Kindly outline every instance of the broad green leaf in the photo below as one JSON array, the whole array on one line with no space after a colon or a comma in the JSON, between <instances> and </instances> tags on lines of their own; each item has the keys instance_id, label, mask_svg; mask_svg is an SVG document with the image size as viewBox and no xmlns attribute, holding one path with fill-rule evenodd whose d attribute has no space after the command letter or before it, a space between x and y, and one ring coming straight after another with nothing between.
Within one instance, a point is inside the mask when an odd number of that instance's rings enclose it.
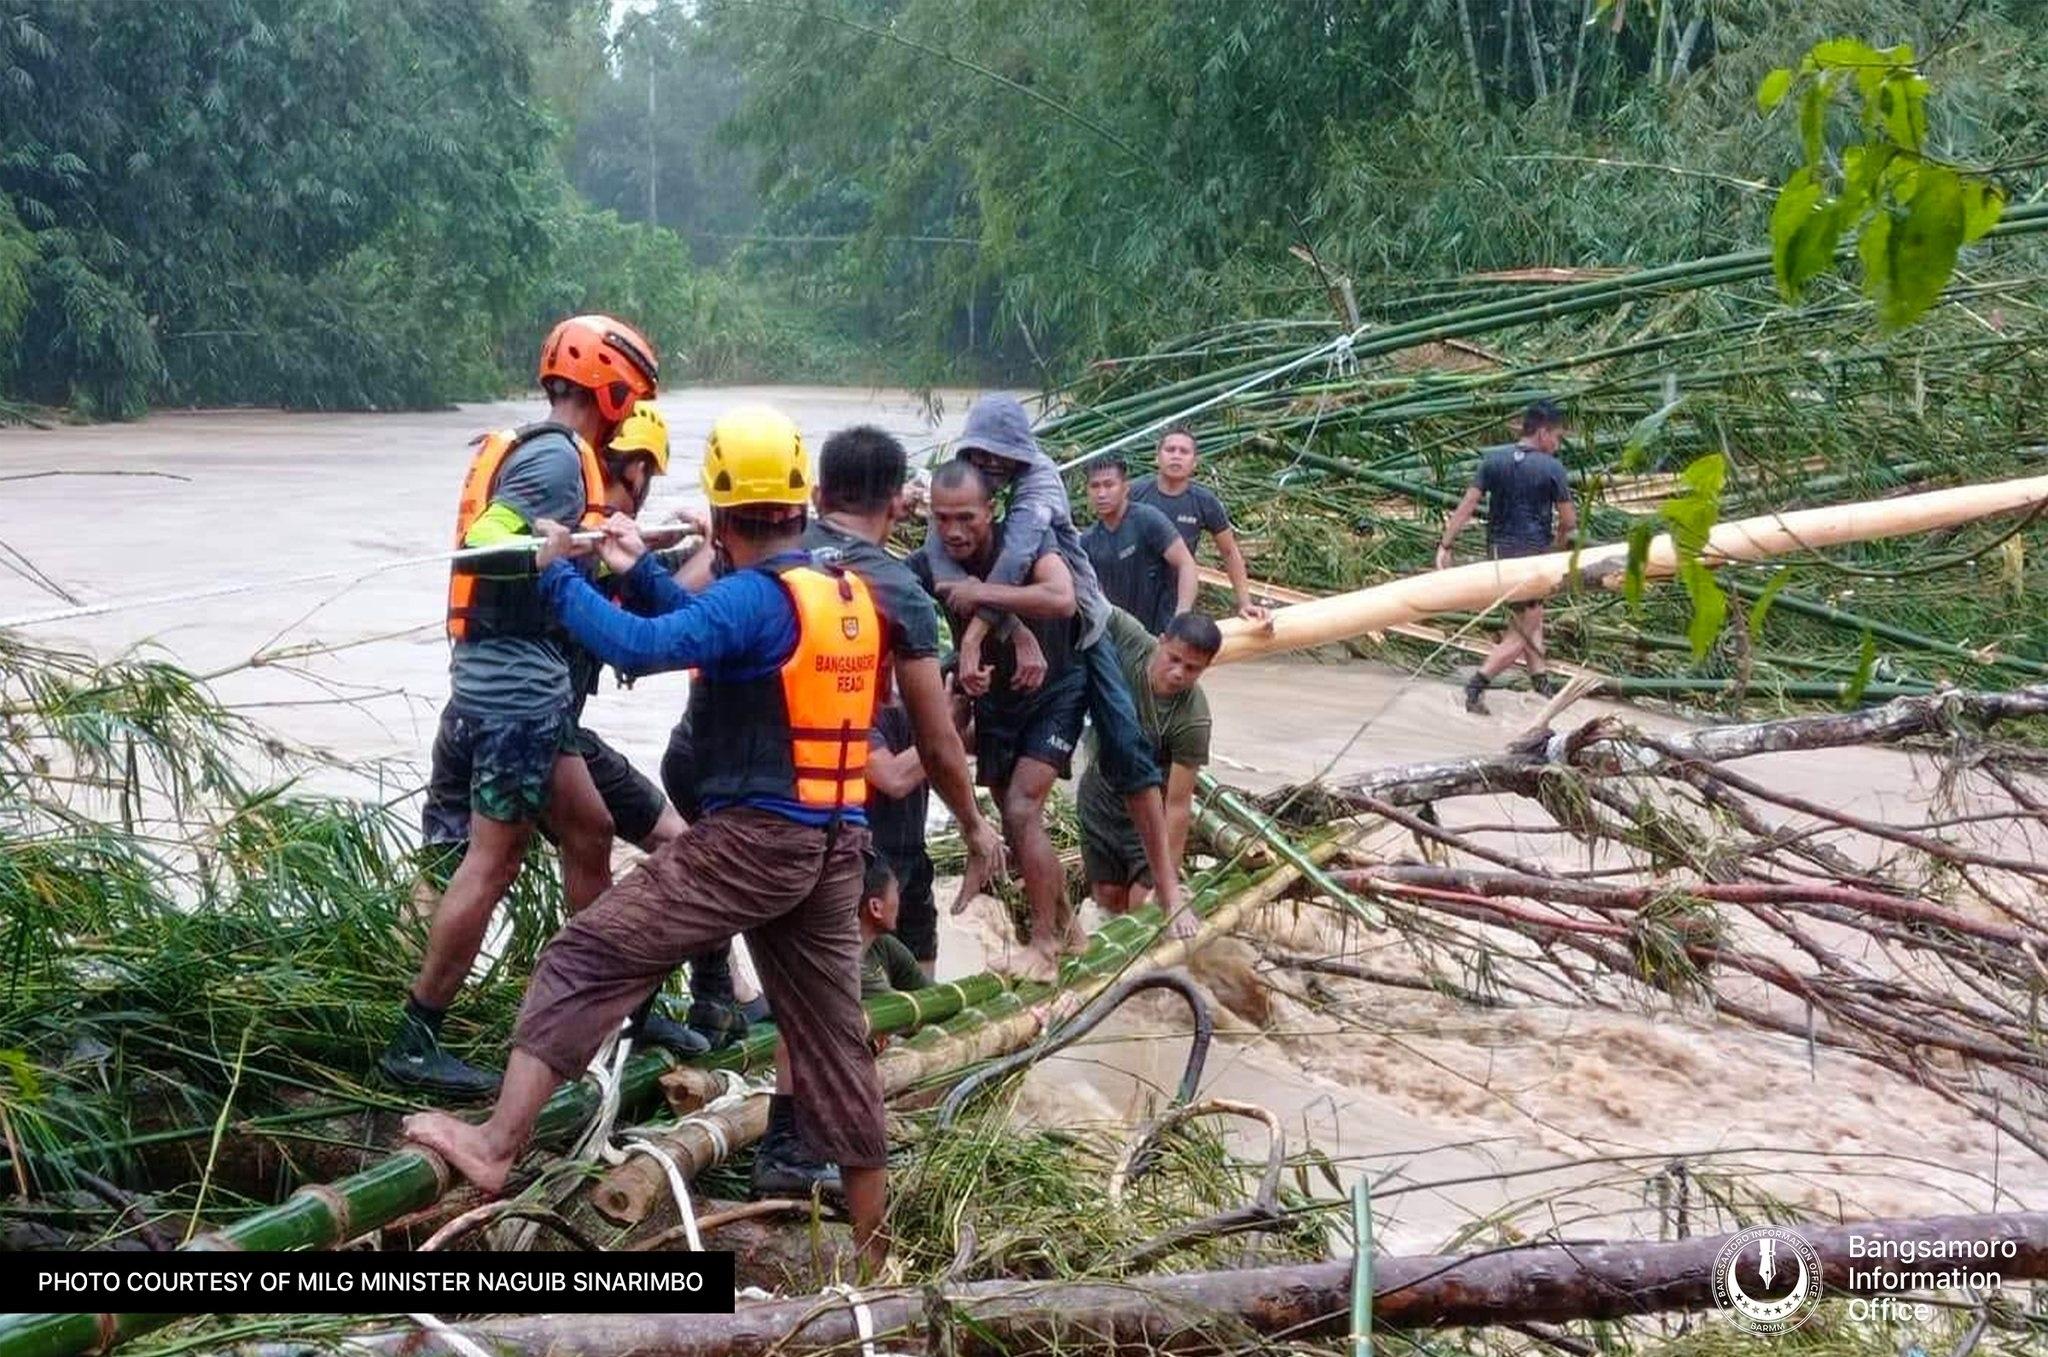
<instances>
[{"instance_id":1,"label":"broad green leaf","mask_svg":"<svg viewBox=\"0 0 2048 1357\"><path fill-rule=\"evenodd\" d=\"M1769 114L1781 104L1791 89L1794 77L1793 72L1786 68L1777 68L1768 73L1759 86L1756 97L1761 113Z\"/></svg>"},{"instance_id":2,"label":"broad green leaf","mask_svg":"<svg viewBox=\"0 0 2048 1357\"><path fill-rule=\"evenodd\" d=\"M1894 329L1909 324L1936 301L1951 278L1963 239L1965 219L1964 187L1960 175L1942 166L1922 165L1905 217L1892 227L1887 244L1889 271L1888 304L1880 304L1880 321Z\"/></svg>"},{"instance_id":3,"label":"broad green leaf","mask_svg":"<svg viewBox=\"0 0 2048 1357\"><path fill-rule=\"evenodd\" d=\"M1811 56L1820 67L1850 68L1883 67L1892 64L1887 57L1863 41L1848 36L1818 42L1811 50Z\"/></svg>"},{"instance_id":4,"label":"broad green leaf","mask_svg":"<svg viewBox=\"0 0 2048 1357\"><path fill-rule=\"evenodd\" d=\"M1716 452L1698 457L1681 472L1681 482L1697 494L1717 504L1725 485L1727 464L1724 453Z\"/></svg>"},{"instance_id":5,"label":"broad green leaf","mask_svg":"<svg viewBox=\"0 0 2048 1357\"><path fill-rule=\"evenodd\" d=\"M1697 554L1711 532L1717 513L1717 506L1711 501L1689 494L1670 498L1660 506L1659 514L1669 525L1681 558Z\"/></svg>"},{"instance_id":6,"label":"broad green leaf","mask_svg":"<svg viewBox=\"0 0 2048 1357\"><path fill-rule=\"evenodd\" d=\"M1682 567L1681 576L1693 608L1687 632L1695 662L1704 659L1727 621L1727 597L1710 570L1696 559Z\"/></svg>"},{"instance_id":7,"label":"broad green leaf","mask_svg":"<svg viewBox=\"0 0 2048 1357\"><path fill-rule=\"evenodd\" d=\"M1963 189L1964 216L1963 243L1973 242L1985 235L2000 218L2006 201L2005 194L1998 186L1986 180L1971 179L1965 182Z\"/></svg>"},{"instance_id":8,"label":"broad green leaf","mask_svg":"<svg viewBox=\"0 0 2048 1357\"><path fill-rule=\"evenodd\" d=\"M1749 608L1747 626L1752 643L1760 643L1767 616L1776 598L1788 584L1792 576L1792 567L1784 566L1775 571L1763 590Z\"/></svg>"},{"instance_id":9,"label":"broad green leaf","mask_svg":"<svg viewBox=\"0 0 2048 1357\"><path fill-rule=\"evenodd\" d=\"M1773 265L1781 292L1789 300L1796 299L1801 280L1796 272L1801 229L1807 224L1822 200L1823 191L1811 168L1802 168L1791 175L1780 190L1771 218Z\"/></svg>"},{"instance_id":10,"label":"broad green leaf","mask_svg":"<svg viewBox=\"0 0 2048 1357\"><path fill-rule=\"evenodd\" d=\"M1893 143L1904 149L1918 152L1924 145L1927 133L1925 102L1928 86L1922 77L1908 73L1887 78L1883 83L1877 104L1881 111L1883 127Z\"/></svg>"},{"instance_id":11,"label":"broad green leaf","mask_svg":"<svg viewBox=\"0 0 2048 1357\"><path fill-rule=\"evenodd\" d=\"M1892 278L1889 249L1893 225L1893 217L1889 209L1881 207L1865 227L1858 243L1858 256L1863 272L1863 288L1866 296L1876 303L1881 315L1890 304Z\"/></svg>"},{"instance_id":12,"label":"broad green leaf","mask_svg":"<svg viewBox=\"0 0 2048 1357\"><path fill-rule=\"evenodd\" d=\"M1800 128L1805 162L1810 167L1821 163L1824 147L1825 116L1832 86L1828 76L1824 75L1807 86L1802 96L1800 111Z\"/></svg>"},{"instance_id":13,"label":"broad green leaf","mask_svg":"<svg viewBox=\"0 0 2048 1357\"><path fill-rule=\"evenodd\" d=\"M1640 616L1644 595L1645 570L1648 548L1656 532L1657 524L1654 519L1642 518L1631 524L1627 539L1627 556L1624 575L1624 597L1632 614Z\"/></svg>"},{"instance_id":14,"label":"broad green leaf","mask_svg":"<svg viewBox=\"0 0 2048 1357\"><path fill-rule=\"evenodd\" d=\"M1858 666L1848 683L1842 699L1842 704L1845 708L1855 706L1861 699L1873 674L1877 655L1874 634L1867 628L1863 634Z\"/></svg>"},{"instance_id":15,"label":"broad green leaf","mask_svg":"<svg viewBox=\"0 0 2048 1357\"><path fill-rule=\"evenodd\" d=\"M1789 273L1795 289L1803 289L1805 284L1832 268L1844 224L1850 216L1839 201L1827 200L1810 213L1797 230L1790 245Z\"/></svg>"},{"instance_id":16,"label":"broad green leaf","mask_svg":"<svg viewBox=\"0 0 2048 1357\"><path fill-rule=\"evenodd\" d=\"M1887 142L1873 142L1866 144L1846 146L1842 152L1843 182L1838 201L1845 221L1858 220L1865 214L1897 155L1897 150Z\"/></svg>"},{"instance_id":17,"label":"broad green leaf","mask_svg":"<svg viewBox=\"0 0 2048 1357\"><path fill-rule=\"evenodd\" d=\"M1637 422L1631 429L1624 443L1620 464L1622 472L1633 472L1639 470L1645 461L1648 446L1656 437L1667 420L1684 402L1685 398L1681 396L1670 401Z\"/></svg>"}]
</instances>

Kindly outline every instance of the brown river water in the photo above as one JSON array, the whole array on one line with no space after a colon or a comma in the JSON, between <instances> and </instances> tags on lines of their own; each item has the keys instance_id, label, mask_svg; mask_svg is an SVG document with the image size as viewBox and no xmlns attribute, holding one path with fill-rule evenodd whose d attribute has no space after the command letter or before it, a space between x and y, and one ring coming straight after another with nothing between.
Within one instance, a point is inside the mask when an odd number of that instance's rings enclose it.
<instances>
[{"instance_id":1,"label":"brown river water","mask_svg":"<svg viewBox=\"0 0 2048 1357\"><path fill-rule=\"evenodd\" d=\"M1211 1058L1206 1093L1262 1103L1279 1114L1295 1147L1312 1142L1383 1193L1379 1238L1398 1253L1430 1249L1479 1216L1507 1212L1522 1230L1584 1238L1658 1229L1644 1186L1665 1160L1684 1155L1693 1171L1744 1173L1773 1192L1843 1216L2008 1209L2048 1202L2048 1166L1909 1082L1838 1053L1694 1015L1533 1007L1483 1012L1415 991L1375 988L1342 1022L1269 988L1264 1032L1220 1009L1226 1035ZM165 413L134 424L0 432L0 541L85 603L376 565L444 547L472 434L538 416L538 405L518 402L426 414ZM291 742L330 756L307 782L323 791L393 800L418 787L446 681L440 619L446 573L429 564L346 581L130 611L32 629L33 639L108 656L138 649L218 677L216 695ZM1492 718L1465 716L1453 685L1374 664L1277 658L1217 669L1204 681L1216 718L1217 774L1256 790L1313 775L1497 750L1540 710L1529 694L1496 692ZM1091 1042L1032 1076L1019 1115L1057 1124L1136 1122L1178 1077L1184 1023L1166 1002L1135 1005ZM954 431L972 393L941 392L936 413L905 392L821 388L687 390L662 400L678 454L647 515L694 500L696 451L716 412L740 398L774 399L817 441L835 427L867 420L891 429L917 453ZM1851 750L1758 757L1742 769L1783 789L1892 821L1925 817L1932 792L1929 771L1890 751ZM686 680L667 674L592 699L589 721L651 773L682 703ZM984 901L945 932L941 976L979 971L1000 945L992 902ZM1220 995L1259 987L1256 948L1228 940L1198 969ZM1313 914L1287 910L1261 926L1299 952L1335 950L1337 936ZM65 606L45 588L14 571L0 573L0 619ZM1555 838L1501 834L1496 842L1532 857L1557 851ZM1574 718L1616 710L1649 727L1675 727L1673 719L1587 701ZM243 669L259 653L319 647L345 647ZM1467 817L1504 821L1526 812L1503 800Z\"/></svg>"}]
</instances>

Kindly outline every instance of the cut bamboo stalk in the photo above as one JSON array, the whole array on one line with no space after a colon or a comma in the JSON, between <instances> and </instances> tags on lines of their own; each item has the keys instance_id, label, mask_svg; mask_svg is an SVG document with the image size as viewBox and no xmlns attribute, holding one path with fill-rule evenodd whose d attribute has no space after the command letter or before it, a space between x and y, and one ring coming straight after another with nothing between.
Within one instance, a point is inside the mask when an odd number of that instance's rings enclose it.
<instances>
[{"instance_id":1,"label":"cut bamboo stalk","mask_svg":"<svg viewBox=\"0 0 2048 1357\"><path fill-rule=\"evenodd\" d=\"M1292 1342L1342 1336L1350 1326L1353 1261L1345 1260L1098 1282L991 1281L930 1292L911 1288L867 1297L874 1334L968 1357L1023 1352L1220 1354L1244 1350L1246 1334L1283 1335ZM1734 1235L1666 1241L1527 1246L1454 1255L1373 1259L1374 1327L1416 1329L1587 1320L1713 1308L1717 1257ZM494 1352L561 1357L771 1357L851 1351L862 1343L853 1311L842 1298L821 1296L747 1306L730 1315L525 1316L465 1324L464 1333ZM1868 1295L1872 1263L1859 1251L1875 1241L1932 1249L1983 1242L1995 1263L1965 1265L2013 1281L2048 1279L2048 1212L1866 1221L1796 1229L1818 1257L1823 1295ZM363 1350L398 1357L423 1349L416 1330L372 1334L354 1341ZM1737 1268L1747 1294L1770 1294L1753 1247L1739 1254ZM269 1344L249 1351L249 1357L308 1357L304 1344ZM1887 1271L1938 1273L1957 1266L1929 1253L1927 1263L1884 1265Z\"/></svg>"},{"instance_id":2,"label":"cut bamboo stalk","mask_svg":"<svg viewBox=\"0 0 2048 1357\"><path fill-rule=\"evenodd\" d=\"M1445 612L1484 610L1503 603L1540 600L1560 591L1573 576L1617 588L1628 560L1626 544L1610 544L1590 549L1458 566L1282 609L1275 613L1269 633L1242 619L1223 620L1224 644L1217 663L1334 643ZM1716 525L1700 555L1709 566L1766 559L1848 543L1877 540L1951 527L1993 516L2032 509L2048 501L2048 477L2028 477L1864 502L1753 517ZM1644 564L1646 578L1667 578L1675 573L1680 559L1674 539L1666 533L1651 540Z\"/></svg>"},{"instance_id":3,"label":"cut bamboo stalk","mask_svg":"<svg viewBox=\"0 0 2048 1357\"><path fill-rule=\"evenodd\" d=\"M1015 1052L1078 1012L1127 967L1094 965L1059 990L1041 986L1001 993L888 1049L878 1061L885 1097L897 1096L930 1080L965 1070L981 1061ZM687 1179L719 1161L721 1141L728 1150L754 1143L766 1131L766 1095L759 1095L741 1105L684 1125L669 1134L650 1138L675 1161ZM1327 882L1319 864L1336 853L1335 843L1303 849L1288 846L1295 859L1220 901L1204 918L1203 927L1169 965L1178 964L1193 950L1233 925L1246 911L1277 899L1297 881L1304 866ZM594 1204L607 1218L624 1225L636 1225L671 1192L663 1168L645 1155L635 1156L606 1175L592 1192ZM1129 932L1135 941L1154 934L1155 924ZM1104 955L1129 956L1123 949L1107 948ZM1081 963L1096 959L1093 944ZM1112 924L1137 920L1140 911ZM717 1121L716 1134L703 1121Z\"/></svg>"}]
</instances>

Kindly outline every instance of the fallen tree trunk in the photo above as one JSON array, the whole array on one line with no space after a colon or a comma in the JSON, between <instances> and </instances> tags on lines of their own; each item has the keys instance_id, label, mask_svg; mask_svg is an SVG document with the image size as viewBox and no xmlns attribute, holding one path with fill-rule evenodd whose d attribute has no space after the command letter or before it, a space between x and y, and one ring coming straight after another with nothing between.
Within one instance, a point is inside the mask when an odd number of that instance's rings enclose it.
<instances>
[{"instance_id":1,"label":"fallen tree trunk","mask_svg":"<svg viewBox=\"0 0 2048 1357\"><path fill-rule=\"evenodd\" d=\"M1564 766L1589 777L1608 777L1654 773L1675 763L1728 761L1770 753L1889 743L1949 729L1964 721L1984 724L2048 714L2048 683L2002 692L1951 692L1905 697L1857 712L1792 717L1771 721L1691 729L1657 737L1657 749L1609 718L1589 723L1564 738L1557 758L1546 748L1371 770L1327 785L1280 789L1259 798L1268 808L1306 796L1332 798L1370 812L1372 803L1416 805L1456 796L1495 793L1531 793L1544 771Z\"/></svg>"},{"instance_id":2,"label":"fallen tree trunk","mask_svg":"<svg viewBox=\"0 0 2048 1357\"><path fill-rule=\"evenodd\" d=\"M1346 1261L1164 1276L1109 1283L984 1282L937 1292L880 1293L868 1299L877 1337L904 1337L962 1357L1020 1352L1220 1354L1242 1346L1249 1335L1325 1338L1348 1332L1353 1263ZM1457 1255L1375 1259L1372 1270L1374 1326L1409 1329L1601 1319L1713 1307L1714 1262L1731 1235L1666 1242L1528 1245ZM770 1357L853 1349L860 1337L846 1301L834 1296L761 1304L727 1315L526 1316L467 1324L463 1332L495 1351L566 1357ZM1824 1294L1883 1294L1849 1286L1851 1267L1942 1272L1956 1265L2012 1281L2048 1279L2048 1212L1875 1221L1798 1230L1821 1260ZM2009 1244L2013 1255L1960 1263L1879 1264L1866 1254L1878 1238L1898 1245L1986 1244L1995 1253ZM438 1340L415 1330L368 1335L353 1344L388 1357L415 1357L440 1350ZM1738 1273L1748 1295L1776 1294L1755 1274L1758 1252L1753 1246L1742 1253ZM305 1346L267 1344L249 1357L302 1357Z\"/></svg>"},{"instance_id":3,"label":"fallen tree trunk","mask_svg":"<svg viewBox=\"0 0 2048 1357\"><path fill-rule=\"evenodd\" d=\"M1377 586L1282 608L1275 613L1270 631L1241 619L1223 620L1224 645L1218 663L1328 644L1450 612L1487 610L1504 603L1540 600L1562 590L1574 578L1609 587L1619 582L1627 563L1627 544L1614 544L1511 560L1479 562L1395 580ZM1957 526L1993 516L2032 509L2048 501L2048 477L2029 477L1965 486L1898 497L1764 515L1721 523L1713 529L1700 557L1709 566L1766 559L1829 546L1884 539ZM1680 556L1670 533L1652 539L1643 567L1646 578L1666 578L1676 573Z\"/></svg>"}]
</instances>

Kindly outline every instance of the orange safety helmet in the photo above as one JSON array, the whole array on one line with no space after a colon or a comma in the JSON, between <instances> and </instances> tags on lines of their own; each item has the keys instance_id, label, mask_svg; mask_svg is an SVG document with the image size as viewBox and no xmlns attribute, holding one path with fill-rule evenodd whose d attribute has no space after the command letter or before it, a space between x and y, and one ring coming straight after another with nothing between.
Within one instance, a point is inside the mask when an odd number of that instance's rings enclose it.
<instances>
[{"instance_id":1,"label":"orange safety helmet","mask_svg":"<svg viewBox=\"0 0 2048 1357\"><path fill-rule=\"evenodd\" d=\"M611 316L589 313L566 319L553 328L543 345L538 374L544 389L551 379L561 379L591 391L601 415L612 424L623 421L638 400L652 398L656 393L659 365L654 347L637 331Z\"/></svg>"}]
</instances>

